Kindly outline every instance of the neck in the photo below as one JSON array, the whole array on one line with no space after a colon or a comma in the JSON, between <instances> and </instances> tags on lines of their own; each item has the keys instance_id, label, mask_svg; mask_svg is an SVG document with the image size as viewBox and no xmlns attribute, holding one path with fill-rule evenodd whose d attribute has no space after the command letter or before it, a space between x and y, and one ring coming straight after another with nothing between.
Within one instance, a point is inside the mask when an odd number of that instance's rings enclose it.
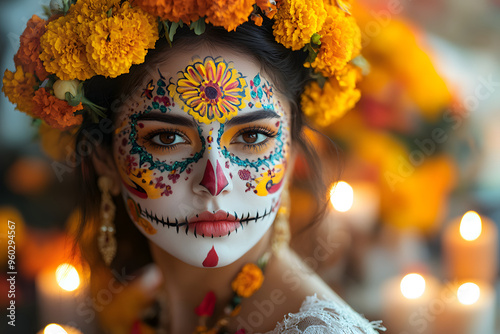
<instances>
[{"instance_id":1,"label":"neck","mask_svg":"<svg viewBox=\"0 0 500 334\"><path fill-rule=\"evenodd\" d=\"M218 299L213 317L218 318L222 315L224 307L228 304L232 295L231 282L246 263L257 263L258 259L270 248L271 228L257 244L240 258L231 264L220 268L199 268L185 263L172 256L156 245L150 242L151 251L155 262L162 272L164 279L163 292L165 305L168 309L169 314L162 314L163 317L168 317L169 326L173 333L188 333L192 331L197 323L197 316L194 310L201 303L207 292L213 291Z\"/></svg>"}]
</instances>

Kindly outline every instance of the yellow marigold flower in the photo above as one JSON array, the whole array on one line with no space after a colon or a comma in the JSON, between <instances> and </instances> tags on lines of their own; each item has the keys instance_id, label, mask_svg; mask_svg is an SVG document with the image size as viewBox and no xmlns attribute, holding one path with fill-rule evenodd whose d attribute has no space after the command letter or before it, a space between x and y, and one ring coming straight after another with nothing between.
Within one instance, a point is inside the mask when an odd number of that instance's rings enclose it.
<instances>
[{"instance_id":1,"label":"yellow marigold flower","mask_svg":"<svg viewBox=\"0 0 500 334\"><path fill-rule=\"evenodd\" d=\"M84 43L78 39L78 35L75 31L74 26L75 23L71 22L68 16L62 16L47 25L47 30L40 40L42 52L39 57L43 62L46 69L49 73L56 74L59 79L66 80L78 79L82 81L90 78L96 74L88 62Z\"/></svg>"},{"instance_id":2,"label":"yellow marigold flower","mask_svg":"<svg viewBox=\"0 0 500 334\"><path fill-rule=\"evenodd\" d=\"M233 0L229 1L225 0L212 0L206 11L206 22L214 25L215 26L223 26L227 31L232 31L236 29L236 27L247 21L250 14L252 13L255 0Z\"/></svg>"},{"instance_id":3,"label":"yellow marigold flower","mask_svg":"<svg viewBox=\"0 0 500 334\"><path fill-rule=\"evenodd\" d=\"M163 20L167 20L173 22L179 22L180 19L184 23L189 24L193 21L197 20L201 17L205 16L206 12L206 1L200 0L135 0L133 4L140 7L144 10L154 16L158 16Z\"/></svg>"},{"instance_id":4,"label":"yellow marigold flower","mask_svg":"<svg viewBox=\"0 0 500 334\"><path fill-rule=\"evenodd\" d=\"M261 269L256 265L252 263L247 263L242 269L234 280L233 280L231 284L233 291L237 293L239 296L247 298L251 296L256 291L260 288L264 280L264 276Z\"/></svg>"},{"instance_id":5,"label":"yellow marigold flower","mask_svg":"<svg viewBox=\"0 0 500 334\"><path fill-rule=\"evenodd\" d=\"M320 49L316 58L312 63L307 63L304 65L313 67L316 72L320 72L326 77L334 75L336 71L343 69L347 63L359 54L361 49L361 32L354 18L336 6L330 5L326 5L328 16L322 28L319 33L321 36L321 42Z\"/></svg>"},{"instance_id":6,"label":"yellow marigold flower","mask_svg":"<svg viewBox=\"0 0 500 334\"><path fill-rule=\"evenodd\" d=\"M39 118L52 127L61 130L65 130L81 124L83 119L81 115L74 115L75 112L84 108L81 103L75 107L69 105L67 101L61 100L57 98L48 92L47 92L45 88L39 88L36 92L33 98L33 116Z\"/></svg>"},{"instance_id":7,"label":"yellow marigold flower","mask_svg":"<svg viewBox=\"0 0 500 334\"><path fill-rule=\"evenodd\" d=\"M31 115L33 107L32 101L35 91L35 86L37 86L37 81L35 77L32 73L25 73L21 66L17 66L14 73L8 70L5 71L3 79L3 85L2 90L11 103L16 104L16 109Z\"/></svg>"},{"instance_id":8,"label":"yellow marigold flower","mask_svg":"<svg viewBox=\"0 0 500 334\"><path fill-rule=\"evenodd\" d=\"M131 8L129 3L125 2L116 14L108 18L101 20L94 25L93 30L86 48L89 62L97 74L112 78L128 72L132 64L139 64L143 63L148 50L147 49L153 48L158 38L158 31L156 18L138 8Z\"/></svg>"},{"instance_id":9,"label":"yellow marigold flower","mask_svg":"<svg viewBox=\"0 0 500 334\"><path fill-rule=\"evenodd\" d=\"M312 81L306 88L301 98L301 103L303 111L315 124L322 127L326 127L344 115L348 111L353 108L361 96L359 89L356 89L356 84L361 77L360 69L352 65L348 65L338 75L328 78L322 89L316 81Z\"/></svg>"},{"instance_id":10,"label":"yellow marigold flower","mask_svg":"<svg viewBox=\"0 0 500 334\"><path fill-rule=\"evenodd\" d=\"M276 41L293 50L298 50L305 46L310 40L312 35L320 31L327 16L323 0L283 0L280 3L275 16L274 15L275 22L273 26L273 31Z\"/></svg>"},{"instance_id":11,"label":"yellow marigold flower","mask_svg":"<svg viewBox=\"0 0 500 334\"><path fill-rule=\"evenodd\" d=\"M21 65L26 72L35 73L39 80L42 81L46 78L48 74L45 69L39 57L41 51L40 48L40 39L46 30L46 21L33 14L31 19L29 20L25 29L20 38L20 47L14 58L16 66Z\"/></svg>"},{"instance_id":12,"label":"yellow marigold flower","mask_svg":"<svg viewBox=\"0 0 500 334\"><path fill-rule=\"evenodd\" d=\"M111 8L112 12L120 8L120 0L80 0L71 6L66 16L71 18L71 19L75 24L74 28L79 37L82 44L86 44L90 36L93 25L99 21L108 18L108 12Z\"/></svg>"}]
</instances>

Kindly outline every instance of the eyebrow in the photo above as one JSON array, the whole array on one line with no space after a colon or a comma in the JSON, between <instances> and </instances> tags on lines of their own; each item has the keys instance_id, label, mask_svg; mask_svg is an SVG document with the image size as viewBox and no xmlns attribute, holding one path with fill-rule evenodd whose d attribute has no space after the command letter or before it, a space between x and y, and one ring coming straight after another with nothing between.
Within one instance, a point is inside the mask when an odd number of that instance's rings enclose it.
<instances>
[{"instance_id":1,"label":"eyebrow","mask_svg":"<svg viewBox=\"0 0 500 334\"><path fill-rule=\"evenodd\" d=\"M243 115L239 116L236 116L226 122L225 126L232 126L239 125L252 122L259 120L266 119L271 119L282 118L277 113L271 110L266 110L262 109L264 110L259 110L251 113L247 113Z\"/></svg>"},{"instance_id":2,"label":"eyebrow","mask_svg":"<svg viewBox=\"0 0 500 334\"><path fill-rule=\"evenodd\" d=\"M196 126L195 121L187 117L177 115L158 113L146 113L139 116L137 120L148 121L158 121L176 125L186 126L191 127Z\"/></svg>"}]
</instances>

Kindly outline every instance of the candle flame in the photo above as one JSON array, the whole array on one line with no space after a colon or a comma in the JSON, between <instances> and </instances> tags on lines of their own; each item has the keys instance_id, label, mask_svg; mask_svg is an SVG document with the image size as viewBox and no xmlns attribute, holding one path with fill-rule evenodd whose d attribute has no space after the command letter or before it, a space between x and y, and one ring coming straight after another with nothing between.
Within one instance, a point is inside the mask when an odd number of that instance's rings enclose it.
<instances>
[{"instance_id":1,"label":"candle flame","mask_svg":"<svg viewBox=\"0 0 500 334\"><path fill-rule=\"evenodd\" d=\"M353 196L354 198L353 188L347 183L343 181L340 181L333 186L330 192L330 200L333 206L336 210L340 212L345 212L352 208L353 202Z\"/></svg>"},{"instance_id":2,"label":"candle flame","mask_svg":"<svg viewBox=\"0 0 500 334\"><path fill-rule=\"evenodd\" d=\"M47 325L44 329L43 333L46 334L67 334L66 330L59 325L54 323Z\"/></svg>"},{"instance_id":3,"label":"candle flame","mask_svg":"<svg viewBox=\"0 0 500 334\"><path fill-rule=\"evenodd\" d=\"M58 285L63 289L67 291L72 291L78 288L80 284L80 279L77 271L75 267L70 264L64 263L57 267L55 274Z\"/></svg>"},{"instance_id":4,"label":"candle flame","mask_svg":"<svg viewBox=\"0 0 500 334\"><path fill-rule=\"evenodd\" d=\"M462 218L460 225L460 234L465 240L472 241L476 239L481 235L482 227L481 218L476 212L472 211L467 211Z\"/></svg>"},{"instance_id":5,"label":"candle flame","mask_svg":"<svg viewBox=\"0 0 500 334\"><path fill-rule=\"evenodd\" d=\"M425 280L420 274L412 273L405 276L401 281L400 288L403 296L409 299L415 299L420 297L424 294L426 286Z\"/></svg>"},{"instance_id":6,"label":"candle flame","mask_svg":"<svg viewBox=\"0 0 500 334\"><path fill-rule=\"evenodd\" d=\"M465 305L470 305L475 303L479 300L480 294L480 289L477 284L472 283L468 282L470 283L465 283L460 286L457 291L457 297L460 303L464 304Z\"/></svg>"}]
</instances>

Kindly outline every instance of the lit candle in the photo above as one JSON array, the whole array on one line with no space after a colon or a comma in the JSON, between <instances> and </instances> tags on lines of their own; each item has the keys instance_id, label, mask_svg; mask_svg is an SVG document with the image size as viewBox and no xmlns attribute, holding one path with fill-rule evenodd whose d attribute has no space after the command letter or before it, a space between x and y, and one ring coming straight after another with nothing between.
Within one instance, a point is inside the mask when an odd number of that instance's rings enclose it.
<instances>
[{"instance_id":1,"label":"lit candle","mask_svg":"<svg viewBox=\"0 0 500 334\"><path fill-rule=\"evenodd\" d=\"M437 322L436 333L471 334L493 334L495 323L495 294L493 289L487 284L477 284L468 282L463 284L451 284L444 288L442 293L444 304L443 311Z\"/></svg>"},{"instance_id":2,"label":"lit candle","mask_svg":"<svg viewBox=\"0 0 500 334\"><path fill-rule=\"evenodd\" d=\"M82 332L73 327L69 326L65 326L53 323L47 325L44 329L39 331L37 334L82 334Z\"/></svg>"},{"instance_id":3,"label":"lit candle","mask_svg":"<svg viewBox=\"0 0 500 334\"><path fill-rule=\"evenodd\" d=\"M78 315L79 312L85 311L85 307L90 307L85 305L85 288L75 267L69 264L65 263L58 266L56 270L46 270L39 274L36 279L36 283L38 298L39 314L39 318L41 325L54 322L68 324L84 324L84 317Z\"/></svg>"},{"instance_id":4,"label":"lit candle","mask_svg":"<svg viewBox=\"0 0 500 334\"><path fill-rule=\"evenodd\" d=\"M439 290L439 284L437 280L429 276L425 277L416 273L412 273L402 277L398 277L390 280L384 285L382 298L383 298L383 311L382 319L385 327L389 329L390 333L421 334L429 334L434 333L433 328L434 324L432 320L427 318L427 313L432 302L437 297Z\"/></svg>"},{"instance_id":5,"label":"lit candle","mask_svg":"<svg viewBox=\"0 0 500 334\"><path fill-rule=\"evenodd\" d=\"M497 276L497 256L498 238L496 225L490 220L484 217L482 219L475 211L469 211L462 217L461 222L457 219L447 226L444 233L443 246L443 251L445 275L451 281L457 280L462 281L484 281L493 283Z\"/></svg>"},{"instance_id":6,"label":"lit candle","mask_svg":"<svg viewBox=\"0 0 500 334\"><path fill-rule=\"evenodd\" d=\"M350 184L344 181L340 181L332 186L330 193L330 200L334 210L333 218L345 219L352 226L357 230L363 232L370 232L376 222L379 215L380 203L380 197L376 188L373 184L366 182L354 182Z\"/></svg>"}]
</instances>

